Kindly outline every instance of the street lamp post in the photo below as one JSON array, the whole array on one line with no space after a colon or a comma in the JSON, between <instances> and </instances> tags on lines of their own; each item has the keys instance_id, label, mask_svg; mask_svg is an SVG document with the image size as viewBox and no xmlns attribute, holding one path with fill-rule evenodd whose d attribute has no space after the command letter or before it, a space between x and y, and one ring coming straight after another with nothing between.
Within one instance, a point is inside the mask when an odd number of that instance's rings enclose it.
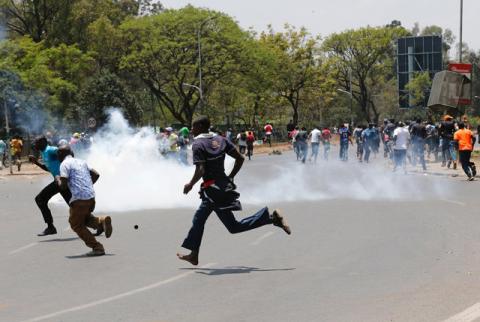
<instances>
[{"instance_id":1,"label":"street lamp post","mask_svg":"<svg viewBox=\"0 0 480 322\"><path fill-rule=\"evenodd\" d=\"M463 0L460 0L460 33L459 52L459 62L462 63L463 39Z\"/></svg>"},{"instance_id":2,"label":"street lamp post","mask_svg":"<svg viewBox=\"0 0 480 322\"><path fill-rule=\"evenodd\" d=\"M194 85L186 83L182 83L182 86L189 87L196 89L199 93L200 97L200 103L201 105L199 106L203 107L202 100L203 102L203 92L201 87ZM203 110L202 111L203 113Z\"/></svg>"},{"instance_id":3,"label":"street lamp post","mask_svg":"<svg viewBox=\"0 0 480 322\"><path fill-rule=\"evenodd\" d=\"M201 42L201 32L204 25L210 21L217 18L219 16L210 16L204 20L200 23L197 29L197 37L198 53L199 69L198 73L199 77L199 84L198 88L201 95L200 100L200 107L202 114L203 112L204 103L203 100L203 90L202 69L202 54L201 49L202 51Z\"/></svg>"},{"instance_id":4,"label":"street lamp post","mask_svg":"<svg viewBox=\"0 0 480 322\"><path fill-rule=\"evenodd\" d=\"M346 91L342 89L338 88L337 91L341 92L350 96L350 112L351 116L350 125L353 126L353 94L350 88L350 92Z\"/></svg>"},{"instance_id":5,"label":"street lamp post","mask_svg":"<svg viewBox=\"0 0 480 322\"><path fill-rule=\"evenodd\" d=\"M13 174L12 159L11 153L10 150L10 136L9 119L8 115L7 98L5 90L3 94L4 103L5 121L6 137L7 151L9 163L10 174Z\"/></svg>"}]
</instances>

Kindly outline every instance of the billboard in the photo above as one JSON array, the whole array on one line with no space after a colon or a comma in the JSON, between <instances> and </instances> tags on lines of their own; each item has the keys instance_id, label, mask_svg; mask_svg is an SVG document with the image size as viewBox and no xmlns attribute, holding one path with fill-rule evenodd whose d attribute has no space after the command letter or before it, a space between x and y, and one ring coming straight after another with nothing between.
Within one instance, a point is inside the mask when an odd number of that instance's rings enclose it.
<instances>
[{"instance_id":1,"label":"billboard","mask_svg":"<svg viewBox=\"0 0 480 322\"><path fill-rule=\"evenodd\" d=\"M442 43L442 38L439 36L422 36L420 37L411 37L399 38L397 41L397 74L399 101L399 107L404 108L413 107L412 98L406 87L409 81L414 77L415 73L422 72L428 72L432 80L435 74L443 70ZM426 93L426 101L424 105L425 107L427 104L429 93Z\"/></svg>"}]
</instances>

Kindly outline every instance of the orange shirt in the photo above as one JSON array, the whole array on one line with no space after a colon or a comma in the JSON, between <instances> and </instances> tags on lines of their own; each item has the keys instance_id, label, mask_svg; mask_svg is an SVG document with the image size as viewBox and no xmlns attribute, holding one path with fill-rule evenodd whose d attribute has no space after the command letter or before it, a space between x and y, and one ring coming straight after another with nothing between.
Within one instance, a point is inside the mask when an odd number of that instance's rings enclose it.
<instances>
[{"instance_id":1,"label":"orange shirt","mask_svg":"<svg viewBox=\"0 0 480 322\"><path fill-rule=\"evenodd\" d=\"M22 140L18 139L12 139L10 143L11 145L12 151L14 154L22 152L23 144Z\"/></svg>"},{"instance_id":2,"label":"orange shirt","mask_svg":"<svg viewBox=\"0 0 480 322\"><path fill-rule=\"evenodd\" d=\"M461 129L457 131L456 131L454 135L454 140L459 142L459 150L462 151L472 151L473 149L472 140L473 134L470 130L466 129Z\"/></svg>"}]
</instances>

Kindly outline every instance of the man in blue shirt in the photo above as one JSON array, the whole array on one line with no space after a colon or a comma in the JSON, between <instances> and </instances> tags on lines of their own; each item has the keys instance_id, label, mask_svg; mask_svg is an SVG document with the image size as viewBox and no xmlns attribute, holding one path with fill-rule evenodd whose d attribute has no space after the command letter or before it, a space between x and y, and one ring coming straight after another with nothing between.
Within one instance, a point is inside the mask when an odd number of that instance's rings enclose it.
<instances>
[{"instance_id":1,"label":"man in blue shirt","mask_svg":"<svg viewBox=\"0 0 480 322\"><path fill-rule=\"evenodd\" d=\"M351 137L351 133L348 127L344 124L340 125L338 133L340 138L340 147L339 154L340 160L345 161L349 160L348 159L348 151L349 141L352 145L353 143Z\"/></svg>"},{"instance_id":2,"label":"man in blue shirt","mask_svg":"<svg viewBox=\"0 0 480 322\"><path fill-rule=\"evenodd\" d=\"M215 212L230 233L239 233L254 229L265 225L272 224L283 229L288 234L292 233L290 228L278 210L274 210L270 215L268 208L264 207L255 214L240 221L236 220L233 211L241 210L241 205L238 199L240 194L235 191L236 187L232 180L240 170L244 162L244 158L230 141L219 135L209 132L210 120L205 116L200 116L193 121L192 128L195 139L192 146L193 162L196 167L195 172L190 182L184 185L184 194L188 194L199 180L203 179L200 192L201 203L193 218L193 224L181 247L191 250L190 254L177 254L178 258L198 266L199 251L206 221L211 213ZM224 161L227 154L236 160L230 175L225 174Z\"/></svg>"},{"instance_id":3,"label":"man in blue shirt","mask_svg":"<svg viewBox=\"0 0 480 322\"><path fill-rule=\"evenodd\" d=\"M68 204L71 198L71 193L68 189L60 191L59 187L54 179L55 177L60 175L60 162L57 153L58 148L49 145L45 136L38 136L34 142L34 148L39 151L43 161L41 164L36 157L32 156L28 157L30 161L45 171L50 172L53 177L52 182L45 187L35 198L36 203L40 210L47 227L44 231L38 234L38 236L43 236L56 234L57 230L53 224L53 218L50 210L48 206L48 203L51 198L58 193L60 193L67 204Z\"/></svg>"},{"instance_id":4,"label":"man in blue shirt","mask_svg":"<svg viewBox=\"0 0 480 322\"><path fill-rule=\"evenodd\" d=\"M0 139L0 170L2 169L5 164L6 150L7 145L6 144L3 140Z\"/></svg>"}]
</instances>

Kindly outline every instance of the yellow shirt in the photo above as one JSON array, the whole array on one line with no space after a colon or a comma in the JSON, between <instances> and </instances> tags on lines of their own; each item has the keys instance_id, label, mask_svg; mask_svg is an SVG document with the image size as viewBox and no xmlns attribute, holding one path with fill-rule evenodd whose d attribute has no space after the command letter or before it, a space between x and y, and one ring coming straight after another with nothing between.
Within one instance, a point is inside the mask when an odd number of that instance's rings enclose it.
<instances>
[{"instance_id":1,"label":"yellow shirt","mask_svg":"<svg viewBox=\"0 0 480 322\"><path fill-rule=\"evenodd\" d=\"M21 152L23 147L23 143L22 140L18 139L12 139L10 143L13 155Z\"/></svg>"}]
</instances>

